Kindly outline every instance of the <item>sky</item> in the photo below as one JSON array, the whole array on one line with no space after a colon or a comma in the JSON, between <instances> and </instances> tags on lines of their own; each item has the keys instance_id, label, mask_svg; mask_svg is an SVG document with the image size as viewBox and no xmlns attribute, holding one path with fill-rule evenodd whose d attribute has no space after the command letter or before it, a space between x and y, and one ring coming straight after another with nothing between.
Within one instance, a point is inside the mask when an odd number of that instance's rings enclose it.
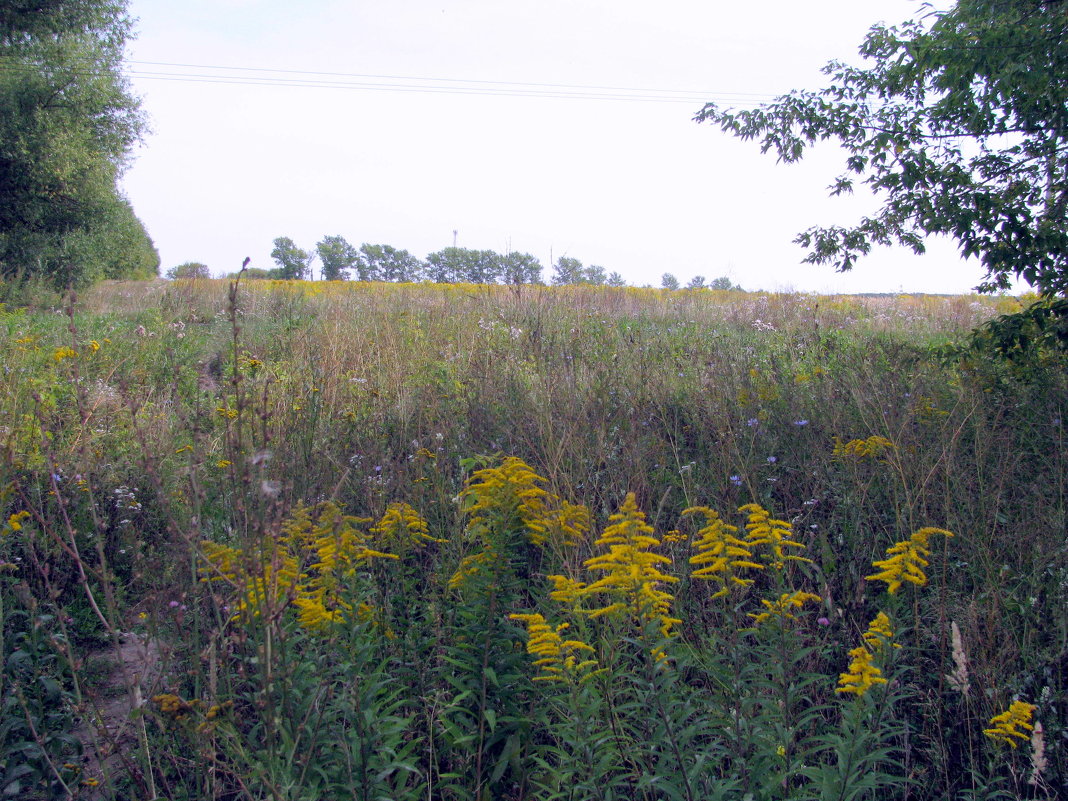
<instances>
[{"instance_id":1,"label":"sky","mask_svg":"<svg viewBox=\"0 0 1068 801\"><path fill-rule=\"evenodd\" d=\"M160 252L163 270L188 261L205 262L216 276L237 270L247 255L253 267L271 268L272 240L285 235L309 251L326 235L341 235L352 243L388 244L420 256L450 246L531 253L541 261L548 281L552 261L564 255L620 273L629 284L659 286L664 272L680 279L728 277L750 291L968 293L983 277L977 261L962 262L950 241L930 241L922 258L899 248L874 252L847 275L800 262L805 252L791 240L813 224L848 224L878 207L872 197L828 198L827 187L843 165L843 152L823 145L798 165L782 165L757 147L692 120L705 101L748 107L794 89L819 88L826 80L819 69L832 59L860 63L857 49L872 23L899 23L923 13L918 0L769 0L747 4L688 0L326 0L130 0L137 36L127 52L131 81L152 127L124 178L125 190Z\"/></svg>"}]
</instances>

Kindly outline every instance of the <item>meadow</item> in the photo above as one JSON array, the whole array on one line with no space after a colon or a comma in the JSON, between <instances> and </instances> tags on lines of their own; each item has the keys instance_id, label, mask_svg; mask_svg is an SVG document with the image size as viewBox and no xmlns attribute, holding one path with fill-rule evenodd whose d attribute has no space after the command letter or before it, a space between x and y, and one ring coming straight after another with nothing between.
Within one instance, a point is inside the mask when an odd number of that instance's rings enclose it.
<instances>
[{"instance_id":1,"label":"meadow","mask_svg":"<svg viewBox=\"0 0 1068 801\"><path fill-rule=\"evenodd\" d=\"M0 795L33 799L571 799L998 799L1068 797L1068 369L1055 354L1012 364L967 348L970 329L1021 304L1010 297L847 297L619 288L200 281L103 283L78 297L0 310L0 658Z\"/></svg>"}]
</instances>

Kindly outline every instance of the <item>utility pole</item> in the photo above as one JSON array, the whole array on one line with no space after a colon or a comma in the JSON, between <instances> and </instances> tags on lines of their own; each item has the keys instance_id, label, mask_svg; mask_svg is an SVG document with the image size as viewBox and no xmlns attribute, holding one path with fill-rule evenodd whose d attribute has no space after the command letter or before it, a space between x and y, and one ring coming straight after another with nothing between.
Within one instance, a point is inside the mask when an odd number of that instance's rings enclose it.
<instances>
[{"instance_id":1,"label":"utility pole","mask_svg":"<svg viewBox=\"0 0 1068 801\"><path fill-rule=\"evenodd\" d=\"M453 233L453 248L455 249L457 246L457 237L458 231L454 229L452 233Z\"/></svg>"}]
</instances>

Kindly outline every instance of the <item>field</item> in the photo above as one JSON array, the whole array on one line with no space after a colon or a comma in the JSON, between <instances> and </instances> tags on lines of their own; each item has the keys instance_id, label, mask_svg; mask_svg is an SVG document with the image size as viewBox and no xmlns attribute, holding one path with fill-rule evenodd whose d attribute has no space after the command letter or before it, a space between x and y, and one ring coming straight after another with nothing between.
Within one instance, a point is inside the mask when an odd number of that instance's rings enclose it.
<instances>
[{"instance_id":1,"label":"field","mask_svg":"<svg viewBox=\"0 0 1068 801\"><path fill-rule=\"evenodd\" d=\"M1005 799L1068 797L1068 369L1053 356L1013 365L963 347L973 326L1020 307L1015 298L919 297L870 298L597 288L221 281L104 283L80 297L48 306L0 309L0 523L0 793L9 798L309 799Z\"/></svg>"}]
</instances>

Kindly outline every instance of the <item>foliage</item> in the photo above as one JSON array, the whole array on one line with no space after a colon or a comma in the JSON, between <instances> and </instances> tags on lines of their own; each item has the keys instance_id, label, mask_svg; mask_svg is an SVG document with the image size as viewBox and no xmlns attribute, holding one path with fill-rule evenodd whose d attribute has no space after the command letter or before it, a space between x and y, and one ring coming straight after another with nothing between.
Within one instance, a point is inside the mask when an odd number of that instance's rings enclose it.
<instances>
[{"instance_id":1,"label":"foliage","mask_svg":"<svg viewBox=\"0 0 1068 801\"><path fill-rule=\"evenodd\" d=\"M317 244L316 249L322 268L322 280L343 280L349 277L348 273L356 268L359 261L359 252L341 236L326 236Z\"/></svg>"},{"instance_id":2,"label":"foliage","mask_svg":"<svg viewBox=\"0 0 1068 801\"><path fill-rule=\"evenodd\" d=\"M181 279L202 279L211 278L211 272L207 265L197 262L187 262L171 268L166 272L165 277L172 280Z\"/></svg>"},{"instance_id":3,"label":"foliage","mask_svg":"<svg viewBox=\"0 0 1068 801\"><path fill-rule=\"evenodd\" d=\"M311 264L316 255L298 247L290 237L278 237L273 242L271 257L277 264L277 277L284 280L299 280L311 277Z\"/></svg>"},{"instance_id":4,"label":"foliage","mask_svg":"<svg viewBox=\"0 0 1068 801\"><path fill-rule=\"evenodd\" d=\"M0 11L0 228L0 277L46 277L57 286L80 285L102 278L145 277L156 274L159 259L145 231L116 185L133 147L146 129L137 100L130 94L121 66L131 27L124 0L93 0L86 2L14 3Z\"/></svg>"},{"instance_id":5,"label":"foliage","mask_svg":"<svg viewBox=\"0 0 1068 801\"><path fill-rule=\"evenodd\" d=\"M847 270L875 245L900 244L922 254L925 236L941 234L955 238L963 256L978 258L986 272L981 291L1006 290L1014 277L1026 281L1048 299L1068 292L1068 67L1068 17L1064 0L960 0L947 12L928 11L924 18L895 27L873 26L859 52L871 63L865 69L835 62L824 68L832 83L819 92L796 91L756 110L725 111L709 103L696 117L741 138L759 140L763 152L774 151L782 162L797 162L814 143L834 139L847 151L846 170L832 186L832 195L850 192L858 178L884 201L881 210L850 226L814 227L799 235L796 241L811 250L804 260Z\"/></svg>"}]
</instances>

